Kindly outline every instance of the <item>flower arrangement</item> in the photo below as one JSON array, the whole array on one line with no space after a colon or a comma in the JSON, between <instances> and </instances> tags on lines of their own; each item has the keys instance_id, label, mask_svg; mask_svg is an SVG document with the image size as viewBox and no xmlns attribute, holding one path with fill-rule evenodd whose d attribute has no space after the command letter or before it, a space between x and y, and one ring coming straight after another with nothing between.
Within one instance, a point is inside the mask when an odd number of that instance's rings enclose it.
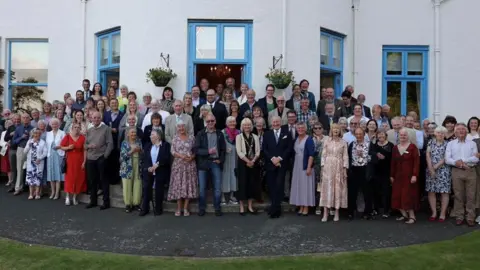
<instances>
[{"instance_id":1,"label":"flower arrangement","mask_svg":"<svg viewBox=\"0 0 480 270\"><path fill-rule=\"evenodd\" d=\"M294 78L293 71L286 71L283 69L270 69L270 72L265 75L266 78L278 89L284 89L294 82Z\"/></svg>"},{"instance_id":2,"label":"flower arrangement","mask_svg":"<svg viewBox=\"0 0 480 270\"><path fill-rule=\"evenodd\" d=\"M151 80L154 84L154 85L158 87L162 87L167 86L171 79L175 78L177 75L171 70L173 69L167 68L158 67L156 68L151 68L146 74L147 80L145 81L150 82Z\"/></svg>"}]
</instances>

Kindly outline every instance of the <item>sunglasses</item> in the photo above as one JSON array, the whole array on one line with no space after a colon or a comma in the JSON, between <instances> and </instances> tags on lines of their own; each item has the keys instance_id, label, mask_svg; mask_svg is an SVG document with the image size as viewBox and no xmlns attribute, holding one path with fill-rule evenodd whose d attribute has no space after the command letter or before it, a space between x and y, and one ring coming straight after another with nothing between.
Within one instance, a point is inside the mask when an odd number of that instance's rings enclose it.
<instances>
[{"instance_id":1,"label":"sunglasses","mask_svg":"<svg viewBox=\"0 0 480 270\"><path fill-rule=\"evenodd\" d=\"M214 123L216 121L214 120L208 120L205 122L210 123Z\"/></svg>"},{"instance_id":2,"label":"sunglasses","mask_svg":"<svg viewBox=\"0 0 480 270\"><path fill-rule=\"evenodd\" d=\"M312 129L316 130L320 130L324 128L320 127L315 127Z\"/></svg>"}]
</instances>

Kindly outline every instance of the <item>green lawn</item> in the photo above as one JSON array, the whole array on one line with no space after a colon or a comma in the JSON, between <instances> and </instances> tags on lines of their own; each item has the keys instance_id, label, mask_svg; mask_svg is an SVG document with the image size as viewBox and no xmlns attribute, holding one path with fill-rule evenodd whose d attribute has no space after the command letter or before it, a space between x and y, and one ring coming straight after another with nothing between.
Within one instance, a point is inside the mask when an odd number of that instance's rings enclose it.
<instances>
[{"instance_id":1,"label":"green lawn","mask_svg":"<svg viewBox=\"0 0 480 270\"><path fill-rule=\"evenodd\" d=\"M79 251L27 245L7 240L0 240L0 269L11 270L19 269L23 270L30 269L62 270L73 269L97 269L101 270L112 269L133 269L137 270L152 269L174 270L179 269L193 269L198 270L205 269L214 270L245 269L251 270L260 269L271 269L275 270L292 269L337 269L345 270L349 269L390 270L396 269L409 270L445 269L456 270L480 269L480 230L453 240L429 244L412 246L403 248L348 253L333 255L327 255L244 259L192 259L182 258L176 259L133 256Z\"/></svg>"}]
</instances>

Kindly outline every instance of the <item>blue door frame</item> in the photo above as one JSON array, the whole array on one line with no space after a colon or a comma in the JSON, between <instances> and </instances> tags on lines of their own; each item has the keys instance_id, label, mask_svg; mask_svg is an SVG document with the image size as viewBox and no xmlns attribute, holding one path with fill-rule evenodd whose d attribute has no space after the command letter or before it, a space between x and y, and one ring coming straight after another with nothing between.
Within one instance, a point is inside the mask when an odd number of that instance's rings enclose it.
<instances>
[{"instance_id":1,"label":"blue door frame","mask_svg":"<svg viewBox=\"0 0 480 270\"><path fill-rule=\"evenodd\" d=\"M415 46L383 46L382 79L382 104L386 104L388 95L387 90L387 86L388 82L401 82L401 115L407 115L407 82L419 82L421 87L420 96L420 118L424 119L428 117L428 67L429 63L428 60L429 46ZM401 53L402 67L400 75L391 75L387 74L387 59L388 53ZM422 75L408 75L408 53L418 53L422 54Z\"/></svg>"},{"instance_id":2,"label":"blue door frame","mask_svg":"<svg viewBox=\"0 0 480 270\"><path fill-rule=\"evenodd\" d=\"M331 86L335 88L335 94L338 98L340 96L343 90L343 69L344 47L344 35L329 30L323 29L321 31L321 36L328 39L328 65L321 64L320 69L321 67L321 72L326 71L329 73L335 73L335 85ZM334 40L340 42L340 48L339 57L340 67L334 66L334 57L333 53L334 45L333 46ZM322 50L322 48L319 49Z\"/></svg>"},{"instance_id":3,"label":"blue door frame","mask_svg":"<svg viewBox=\"0 0 480 270\"><path fill-rule=\"evenodd\" d=\"M202 21L189 21L188 26L188 56L187 61L188 71L187 88L190 92L191 87L196 84L196 68L197 64L222 64L226 65L233 64L240 64L244 66L242 74L243 82L247 83L251 86L252 72L252 31L253 27L251 22L224 22ZM225 27L243 27L245 30L245 59L231 59L225 58L224 51L224 31ZM211 59L196 59L196 27L216 27L216 57Z\"/></svg>"},{"instance_id":4,"label":"blue door frame","mask_svg":"<svg viewBox=\"0 0 480 270\"><path fill-rule=\"evenodd\" d=\"M97 78L102 85L103 89L107 92L108 82L106 82L106 77L108 76L108 72L112 72L114 70L120 69L120 63L112 63L113 51L113 45L112 38L117 35L121 37L121 32L119 28L115 28L99 34L97 34ZM108 47L107 58L108 56L107 64L103 65L102 66L101 59L102 40L106 39L108 40ZM114 71L112 73L118 73L120 72Z\"/></svg>"}]
</instances>

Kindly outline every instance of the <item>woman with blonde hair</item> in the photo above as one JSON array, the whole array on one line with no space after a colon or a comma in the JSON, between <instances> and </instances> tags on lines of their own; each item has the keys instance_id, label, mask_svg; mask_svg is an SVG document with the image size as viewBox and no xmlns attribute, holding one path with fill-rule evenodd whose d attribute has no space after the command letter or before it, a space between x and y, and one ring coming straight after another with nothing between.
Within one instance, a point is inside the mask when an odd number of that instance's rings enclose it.
<instances>
[{"instance_id":1,"label":"woman with blonde hair","mask_svg":"<svg viewBox=\"0 0 480 270\"><path fill-rule=\"evenodd\" d=\"M241 105L247 101L247 95L246 97L247 92L249 89L249 85L246 83L242 83L240 87L240 90L241 94L237 99L237 100L240 106Z\"/></svg>"},{"instance_id":2,"label":"woman with blonde hair","mask_svg":"<svg viewBox=\"0 0 480 270\"><path fill-rule=\"evenodd\" d=\"M130 115L134 115L136 119L136 126L140 128L141 128L142 122L143 124L144 115L139 111L137 102L134 100L132 100L128 102L127 108L120 122L119 128L121 134L127 125L127 120Z\"/></svg>"},{"instance_id":3,"label":"woman with blonde hair","mask_svg":"<svg viewBox=\"0 0 480 270\"><path fill-rule=\"evenodd\" d=\"M349 165L348 146L346 142L342 139L343 135L341 126L337 124L333 124L330 128L330 136L324 141L321 160L322 174L322 178L320 190L320 199L319 206L324 208L322 222L326 222L328 218L328 208L334 208L335 210L334 221L339 221L339 208L348 208L347 199L347 170Z\"/></svg>"},{"instance_id":4,"label":"woman with blonde hair","mask_svg":"<svg viewBox=\"0 0 480 270\"><path fill-rule=\"evenodd\" d=\"M192 119L193 120L196 113L196 109L193 105L192 93L188 92L184 94L183 99L183 104L184 108L183 111L184 113L189 115Z\"/></svg>"},{"instance_id":5,"label":"woman with blonde hair","mask_svg":"<svg viewBox=\"0 0 480 270\"><path fill-rule=\"evenodd\" d=\"M238 185L238 189L236 193L236 197L240 204L240 215L245 216L244 201L248 201L248 212L255 215L257 212L253 207L253 200L259 200L261 196L261 193L259 177L259 171L256 162L260 157L260 144L258 136L253 133L253 126L252 121L248 118L244 118L241 123L241 133L236 136L235 144L238 157L237 167Z\"/></svg>"},{"instance_id":6,"label":"woman with blonde hair","mask_svg":"<svg viewBox=\"0 0 480 270\"><path fill-rule=\"evenodd\" d=\"M222 94L220 102L222 104L224 104L227 109L227 113L230 113L230 103L234 100L233 95L233 90L230 88L225 88Z\"/></svg>"},{"instance_id":7,"label":"woman with blonde hair","mask_svg":"<svg viewBox=\"0 0 480 270\"><path fill-rule=\"evenodd\" d=\"M206 118L209 113L211 113L211 108L209 105L205 104L200 107L199 116L194 122L194 133L195 135L200 131L206 127Z\"/></svg>"},{"instance_id":8,"label":"woman with blonde hair","mask_svg":"<svg viewBox=\"0 0 480 270\"><path fill-rule=\"evenodd\" d=\"M46 157L48 152L47 150L45 141L40 139L41 133L40 129L33 129L31 132L31 137L24 148L24 152L27 156L26 165L26 182L29 186L30 193L28 199L31 200L35 198L37 200L41 198L40 189L43 180L44 166L44 160Z\"/></svg>"}]
</instances>

